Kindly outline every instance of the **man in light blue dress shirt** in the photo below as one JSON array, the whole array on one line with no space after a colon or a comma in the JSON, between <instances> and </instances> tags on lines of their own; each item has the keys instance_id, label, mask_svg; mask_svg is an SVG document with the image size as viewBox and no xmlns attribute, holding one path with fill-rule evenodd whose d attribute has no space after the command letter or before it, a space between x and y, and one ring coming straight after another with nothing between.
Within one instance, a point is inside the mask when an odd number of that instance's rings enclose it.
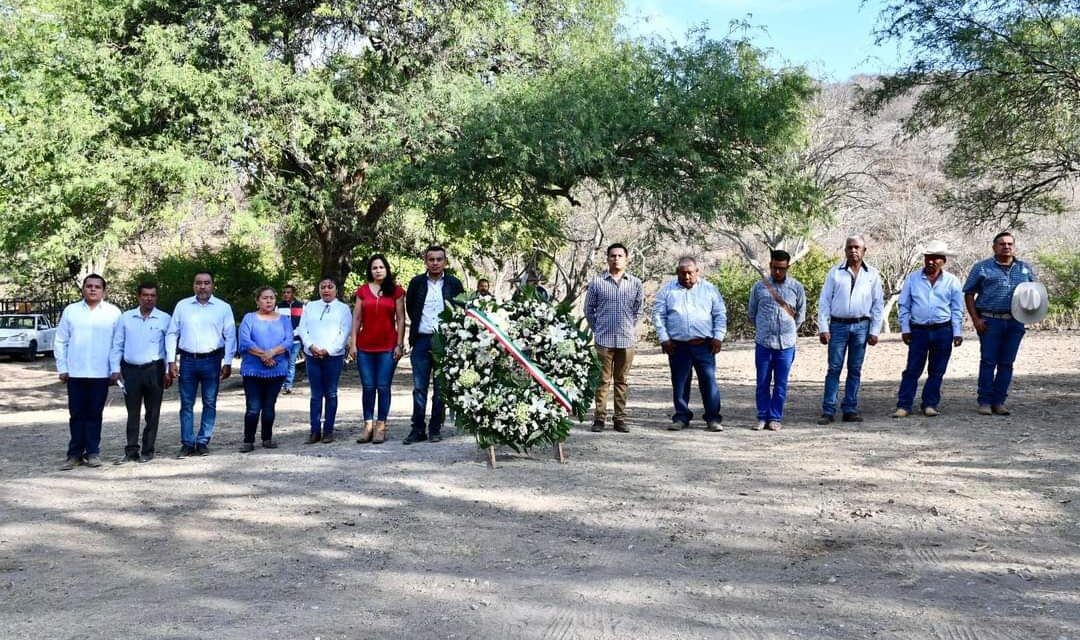
<instances>
[{"instance_id":1,"label":"man in light blue dress shirt","mask_svg":"<svg viewBox=\"0 0 1080 640\"><path fill-rule=\"evenodd\" d=\"M177 456L182 458L194 455L208 455L216 418L216 403L220 381L229 377L236 348L236 327L232 307L226 302L213 296L214 285L212 273L206 271L195 273L193 285L194 296L181 300L175 307L166 336L166 356L171 376L178 381L181 404L179 415L182 446ZM202 412L198 434L194 430L194 402L201 386Z\"/></svg>"},{"instance_id":2,"label":"man in light blue dress shirt","mask_svg":"<svg viewBox=\"0 0 1080 640\"><path fill-rule=\"evenodd\" d=\"M127 415L125 454L115 462L119 465L129 461L148 462L154 458L157 432L164 389L171 387L172 379L166 366L165 336L171 320L170 315L156 308L158 286L150 281L138 284L137 293L139 306L124 313L117 324L113 334L110 358L111 378L114 385L123 382ZM145 427L140 451L139 429L140 415L145 405Z\"/></svg>"},{"instance_id":3,"label":"man in light blue dress shirt","mask_svg":"<svg viewBox=\"0 0 1080 640\"><path fill-rule=\"evenodd\" d=\"M726 309L721 293L710 283L700 279L700 273L695 258L683 256L677 264L677 278L663 286L656 296L653 307L653 322L663 351L668 355L673 394L674 412L669 430L679 430L688 427L693 415L689 408L691 369L697 375L704 408L704 417L707 431L723 431L721 411L721 398L715 376L716 354L720 352L726 332Z\"/></svg>"},{"instance_id":4,"label":"man in light blue dress shirt","mask_svg":"<svg viewBox=\"0 0 1080 640\"><path fill-rule=\"evenodd\" d=\"M923 388L921 409L925 416L937 416L943 378L954 346L962 345L964 299L960 281L955 275L942 270L950 253L944 242L932 241L924 249L924 268L907 276L901 290L899 302L899 319L903 341L908 347L907 364L902 376L894 418L904 418L911 414L918 381L923 369L927 367L927 379Z\"/></svg>"},{"instance_id":5,"label":"man in light blue dress shirt","mask_svg":"<svg viewBox=\"0 0 1080 640\"><path fill-rule=\"evenodd\" d=\"M748 317L755 327L756 404L758 420L754 430L781 431L789 375L793 364L798 329L805 320L807 306L804 286L798 281L787 274L790 263L790 254L781 250L773 250L770 255L770 274L752 287L748 305Z\"/></svg>"},{"instance_id":6,"label":"man in light blue dress shirt","mask_svg":"<svg viewBox=\"0 0 1080 640\"><path fill-rule=\"evenodd\" d=\"M83 301L66 306L59 322L54 343L54 357L60 382L67 384L70 438L66 459L60 468L68 471L81 464L93 467L100 467L100 441L104 407L106 403L110 381L109 358L113 330L120 316L120 309L103 300L107 286L105 279L95 273L85 277L82 286Z\"/></svg>"},{"instance_id":7,"label":"man in light blue dress shirt","mask_svg":"<svg viewBox=\"0 0 1080 640\"><path fill-rule=\"evenodd\" d=\"M827 273L819 299L818 321L820 342L828 347L828 371L825 382L821 417L817 422L822 425L832 423L836 412L840 377L846 353L848 372L841 409L844 422L861 422L862 418L858 411L858 394L861 382L861 371L867 344L876 346L884 318L884 295L879 271L864 262L866 247L863 237L855 234L845 240L845 262L833 268Z\"/></svg>"}]
</instances>

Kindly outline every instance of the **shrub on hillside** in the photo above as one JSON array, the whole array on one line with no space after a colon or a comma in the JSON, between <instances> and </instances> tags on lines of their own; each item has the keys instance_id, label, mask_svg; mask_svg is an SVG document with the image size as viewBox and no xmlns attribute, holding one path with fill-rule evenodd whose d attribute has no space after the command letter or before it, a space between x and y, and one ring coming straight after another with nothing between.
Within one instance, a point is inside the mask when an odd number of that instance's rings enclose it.
<instances>
[{"instance_id":1,"label":"shrub on hillside","mask_svg":"<svg viewBox=\"0 0 1080 640\"><path fill-rule=\"evenodd\" d=\"M1041 271L1040 275L1047 287L1050 305L1049 313L1045 325L1064 328L1072 328L1080 325L1080 251L1062 249L1058 251L1040 253L1037 258Z\"/></svg>"}]
</instances>

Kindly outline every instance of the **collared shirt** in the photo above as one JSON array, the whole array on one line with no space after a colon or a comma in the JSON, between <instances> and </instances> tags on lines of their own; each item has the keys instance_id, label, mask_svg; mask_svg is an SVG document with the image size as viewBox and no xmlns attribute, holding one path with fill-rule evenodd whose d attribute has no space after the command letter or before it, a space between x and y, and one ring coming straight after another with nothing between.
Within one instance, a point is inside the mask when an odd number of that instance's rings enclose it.
<instances>
[{"instance_id":1,"label":"collared shirt","mask_svg":"<svg viewBox=\"0 0 1080 640\"><path fill-rule=\"evenodd\" d=\"M205 304L200 303L194 295L177 303L166 335L166 358L168 362L175 362L178 350L199 354L212 352L220 348L224 348L223 363L228 364L232 362L236 351L236 328L231 306L226 302L214 296L210 297Z\"/></svg>"},{"instance_id":2,"label":"collared shirt","mask_svg":"<svg viewBox=\"0 0 1080 640\"><path fill-rule=\"evenodd\" d=\"M699 281L689 288L682 286L676 278L667 283L657 294L653 304L653 322L659 341L664 342L669 340L686 341L703 338L708 339L723 340L726 334L726 308L721 294L712 283L703 280Z\"/></svg>"},{"instance_id":3,"label":"collared shirt","mask_svg":"<svg viewBox=\"0 0 1080 640\"><path fill-rule=\"evenodd\" d=\"M123 313L118 322L113 333L109 367L114 374L120 372L121 361L134 365L141 365L166 358L165 335L170 324L171 316L155 307L145 319L138 307Z\"/></svg>"},{"instance_id":4,"label":"collared shirt","mask_svg":"<svg viewBox=\"0 0 1080 640\"><path fill-rule=\"evenodd\" d=\"M105 301L100 301L93 309L83 300L67 306L64 310L57 328L54 343L54 357L58 373L67 374L73 378L109 378L111 373L109 363L113 332L121 314L119 308Z\"/></svg>"},{"instance_id":5,"label":"collared shirt","mask_svg":"<svg viewBox=\"0 0 1080 640\"><path fill-rule=\"evenodd\" d=\"M427 290L418 331L420 334L433 334L437 330L439 322L439 316L443 311L445 307L445 303L443 295L443 285L445 281L445 276L433 281L429 276L427 282Z\"/></svg>"},{"instance_id":6,"label":"collared shirt","mask_svg":"<svg viewBox=\"0 0 1080 640\"><path fill-rule=\"evenodd\" d=\"M831 318L859 318L866 317L870 318L869 331L870 335L879 335L883 325L884 296L879 271L863 262L856 276L844 262L829 270L825 279L819 300L818 321L819 331L827 332Z\"/></svg>"},{"instance_id":7,"label":"collared shirt","mask_svg":"<svg viewBox=\"0 0 1080 640\"><path fill-rule=\"evenodd\" d=\"M320 299L306 303L298 331L306 354L312 355L311 347L316 346L327 351L332 356L344 355L351 332L352 322L352 313L349 306L336 299L328 303Z\"/></svg>"},{"instance_id":8,"label":"collared shirt","mask_svg":"<svg viewBox=\"0 0 1080 640\"><path fill-rule=\"evenodd\" d=\"M1000 266L994 257L977 262L971 269L963 288L965 294L975 294L975 306L977 310L993 313L1009 313L1011 309L1011 301L1013 293L1017 286L1024 282L1033 282L1037 280L1037 274L1030 264L1017 259L1008 267Z\"/></svg>"},{"instance_id":9,"label":"collared shirt","mask_svg":"<svg viewBox=\"0 0 1080 640\"><path fill-rule=\"evenodd\" d=\"M902 333L911 333L911 324L929 325L950 322L954 336L963 336L963 314L964 304L960 281L955 275L942 271L936 282L931 284L924 270L922 269L907 276L901 290L899 301L899 320Z\"/></svg>"},{"instance_id":10,"label":"collared shirt","mask_svg":"<svg viewBox=\"0 0 1080 640\"><path fill-rule=\"evenodd\" d=\"M634 346L636 325L643 315L644 305L643 287L639 279L627 273L617 280L608 272L597 276L591 281L587 291L585 303L585 316L594 333L596 345L607 348L629 348Z\"/></svg>"},{"instance_id":11,"label":"collared shirt","mask_svg":"<svg viewBox=\"0 0 1080 640\"><path fill-rule=\"evenodd\" d=\"M782 282L778 283L770 277L769 281L780 296L796 313L795 319L782 307L777 302L762 281L758 281L752 288L748 304L748 317L755 327L755 342L763 347L780 350L791 348L796 345L798 327L805 321L807 310L805 287L797 280L789 276Z\"/></svg>"}]
</instances>

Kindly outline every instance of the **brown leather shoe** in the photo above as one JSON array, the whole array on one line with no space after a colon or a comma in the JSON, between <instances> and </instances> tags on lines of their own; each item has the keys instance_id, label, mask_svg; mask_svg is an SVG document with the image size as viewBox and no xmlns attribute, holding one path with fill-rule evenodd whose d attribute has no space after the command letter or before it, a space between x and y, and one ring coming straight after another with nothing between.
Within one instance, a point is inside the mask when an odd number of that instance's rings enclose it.
<instances>
[{"instance_id":1,"label":"brown leather shoe","mask_svg":"<svg viewBox=\"0 0 1080 640\"><path fill-rule=\"evenodd\" d=\"M600 432L604 430L604 420L594 420L591 427L591 432Z\"/></svg>"},{"instance_id":2,"label":"brown leather shoe","mask_svg":"<svg viewBox=\"0 0 1080 640\"><path fill-rule=\"evenodd\" d=\"M334 442L334 436L333 432L329 432L322 435L322 443L327 444Z\"/></svg>"},{"instance_id":3,"label":"brown leather shoe","mask_svg":"<svg viewBox=\"0 0 1080 640\"><path fill-rule=\"evenodd\" d=\"M364 443L373 442L374 422L369 420L364 422L362 431L356 442L359 443Z\"/></svg>"},{"instance_id":4,"label":"brown leather shoe","mask_svg":"<svg viewBox=\"0 0 1080 640\"><path fill-rule=\"evenodd\" d=\"M1008 416L1011 413L1007 406L1003 405L993 405L991 409L993 414L996 415Z\"/></svg>"},{"instance_id":5,"label":"brown leather shoe","mask_svg":"<svg viewBox=\"0 0 1080 640\"><path fill-rule=\"evenodd\" d=\"M374 444L380 444L385 442L387 435L386 421L377 421L374 425L371 441Z\"/></svg>"},{"instance_id":6,"label":"brown leather shoe","mask_svg":"<svg viewBox=\"0 0 1080 640\"><path fill-rule=\"evenodd\" d=\"M614 421L613 426L614 430L621 433L625 433L629 432L629 429L624 422L618 421Z\"/></svg>"}]
</instances>

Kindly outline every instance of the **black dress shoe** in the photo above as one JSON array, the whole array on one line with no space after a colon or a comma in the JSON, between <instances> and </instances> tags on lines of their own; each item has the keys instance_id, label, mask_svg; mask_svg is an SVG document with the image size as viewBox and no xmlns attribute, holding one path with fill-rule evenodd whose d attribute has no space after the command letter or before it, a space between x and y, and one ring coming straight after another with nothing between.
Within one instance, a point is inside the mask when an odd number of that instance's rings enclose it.
<instances>
[{"instance_id":1,"label":"black dress shoe","mask_svg":"<svg viewBox=\"0 0 1080 640\"><path fill-rule=\"evenodd\" d=\"M844 413L842 417L843 422L863 422L862 416L856 412L851 413Z\"/></svg>"},{"instance_id":2,"label":"black dress shoe","mask_svg":"<svg viewBox=\"0 0 1080 640\"><path fill-rule=\"evenodd\" d=\"M593 432L602 432L604 429L604 422L601 420L594 420L590 430Z\"/></svg>"},{"instance_id":3,"label":"black dress shoe","mask_svg":"<svg viewBox=\"0 0 1080 640\"><path fill-rule=\"evenodd\" d=\"M321 442L322 437L320 433L311 433L305 442L305 444L313 444Z\"/></svg>"},{"instance_id":4,"label":"black dress shoe","mask_svg":"<svg viewBox=\"0 0 1080 640\"><path fill-rule=\"evenodd\" d=\"M433 443L441 442L442 438L440 434L439 433L430 434L429 441Z\"/></svg>"},{"instance_id":5,"label":"black dress shoe","mask_svg":"<svg viewBox=\"0 0 1080 640\"><path fill-rule=\"evenodd\" d=\"M262 448L273 449L278 448L277 442L270 440L262 440Z\"/></svg>"},{"instance_id":6,"label":"black dress shoe","mask_svg":"<svg viewBox=\"0 0 1080 640\"><path fill-rule=\"evenodd\" d=\"M834 422L834 416L831 414L822 414L822 416L818 419L817 424L821 425L825 425L830 424Z\"/></svg>"},{"instance_id":7,"label":"black dress shoe","mask_svg":"<svg viewBox=\"0 0 1080 640\"><path fill-rule=\"evenodd\" d=\"M420 442L425 441L428 439L426 435L422 433L417 434L415 433L410 433L403 441L403 445L409 445L416 442Z\"/></svg>"},{"instance_id":8,"label":"black dress shoe","mask_svg":"<svg viewBox=\"0 0 1080 640\"><path fill-rule=\"evenodd\" d=\"M334 442L334 436L333 432L328 432L322 435L322 443L330 443Z\"/></svg>"},{"instance_id":9,"label":"black dress shoe","mask_svg":"<svg viewBox=\"0 0 1080 640\"><path fill-rule=\"evenodd\" d=\"M248 443L244 442L239 449L239 452L246 453L254 451L254 443Z\"/></svg>"},{"instance_id":10,"label":"black dress shoe","mask_svg":"<svg viewBox=\"0 0 1080 640\"><path fill-rule=\"evenodd\" d=\"M152 461L155 457L155 452L150 452L148 453L144 453L139 459L139 463L146 463Z\"/></svg>"},{"instance_id":11,"label":"black dress shoe","mask_svg":"<svg viewBox=\"0 0 1080 640\"><path fill-rule=\"evenodd\" d=\"M616 432L624 433L628 433L629 429L624 422L614 422L613 427Z\"/></svg>"},{"instance_id":12,"label":"black dress shoe","mask_svg":"<svg viewBox=\"0 0 1080 640\"><path fill-rule=\"evenodd\" d=\"M196 451L199 456L205 456L209 455L209 451L208 444L200 444L196 446Z\"/></svg>"},{"instance_id":13,"label":"black dress shoe","mask_svg":"<svg viewBox=\"0 0 1080 640\"><path fill-rule=\"evenodd\" d=\"M196 454L196 449L193 447L187 445L183 445L177 455L177 458L185 458Z\"/></svg>"}]
</instances>

